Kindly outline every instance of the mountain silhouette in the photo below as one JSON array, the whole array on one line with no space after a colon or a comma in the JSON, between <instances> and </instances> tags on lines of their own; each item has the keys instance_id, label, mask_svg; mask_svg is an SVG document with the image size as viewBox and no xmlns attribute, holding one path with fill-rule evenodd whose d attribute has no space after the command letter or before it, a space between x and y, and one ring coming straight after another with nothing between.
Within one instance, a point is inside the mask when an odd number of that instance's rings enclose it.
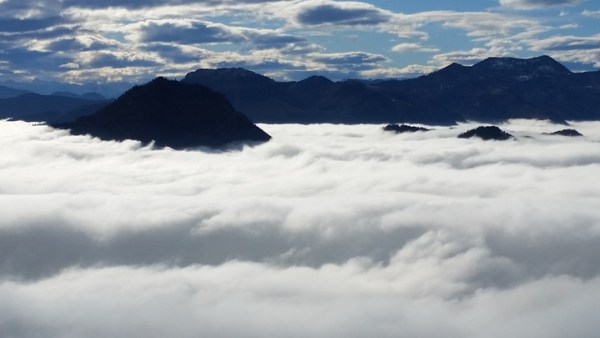
<instances>
[{"instance_id":1,"label":"mountain silhouette","mask_svg":"<svg viewBox=\"0 0 600 338\"><path fill-rule=\"evenodd\" d=\"M579 137L583 136L581 133L574 129L563 129L550 133L546 133L549 135L556 135L572 137Z\"/></svg>"},{"instance_id":2,"label":"mountain silhouette","mask_svg":"<svg viewBox=\"0 0 600 338\"><path fill-rule=\"evenodd\" d=\"M300 81L280 82L242 68L201 69L188 73L181 82L191 84L200 84L225 95L235 109L257 123L340 123L347 124L370 123L384 124L397 123L415 123L437 125L449 125L468 120L486 123L495 123L514 118L546 119L561 123L571 120L600 120L600 71L579 73L573 73L548 55L527 59L496 57L486 59L472 66L465 66L455 63L428 75L406 80L355 80L333 81L321 76L313 76ZM66 122L95 112L111 102L98 94L90 93L78 96L69 92L59 92L54 95L38 95L0 86L0 118L11 118L52 123Z\"/></svg>"},{"instance_id":3,"label":"mountain silhouette","mask_svg":"<svg viewBox=\"0 0 600 338\"><path fill-rule=\"evenodd\" d=\"M396 124L389 124L383 127L384 132L385 131L389 131L397 133L410 133L419 132L430 131L431 129L403 124L400 125Z\"/></svg>"},{"instance_id":4,"label":"mountain silhouette","mask_svg":"<svg viewBox=\"0 0 600 338\"><path fill-rule=\"evenodd\" d=\"M154 142L158 147L166 146L178 149L201 146L219 147L232 142L251 141L267 141L271 137L255 125L245 116L235 110L223 95L203 86L182 83L159 77L142 86L135 86L112 103L92 115L82 117L72 122L55 125L60 128L68 128L74 135L89 134L104 140L117 140L132 139L147 143Z\"/></svg>"},{"instance_id":5,"label":"mountain silhouette","mask_svg":"<svg viewBox=\"0 0 600 338\"><path fill-rule=\"evenodd\" d=\"M349 80L341 82L334 82L322 77L312 77L296 82L278 82L247 70L236 68L234 69L218 69L214 70L200 69L186 75L182 82L201 84L225 94L234 106L255 122L276 123L384 123L397 120L396 112L391 101L379 92L374 90L362 81L354 80Z\"/></svg>"},{"instance_id":6,"label":"mountain silhouette","mask_svg":"<svg viewBox=\"0 0 600 338\"><path fill-rule=\"evenodd\" d=\"M504 140L513 139L514 137L510 134L502 130L496 126L480 126L458 135L458 138L471 138L476 137L480 138L484 140Z\"/></svg>"},{"instance_id":7,"label":"mountain silhouette","mask_svg":"<svg viewBox=\"0 0 600 338\"><path fill-rule=\"evenodd\" d=\"M472 120L484 122L496 122L514 118L526 118L547 119L557 122L569 120L600 120L600 72L574 73L547 55L529 59L505 58L489 58L471 66L463 66L455 63L430 74L413 79L403 80L381 80L371 81L349 80L335 82L317 75L301 81L278 82L266 77L241 68L210 69L200 69L186 75L182 82L202 84L226 95L236 109L244 113L255 122L282 123L393 123L406 122L432 124L453 124L460 121Z\"/></svg>"}]
</instances>

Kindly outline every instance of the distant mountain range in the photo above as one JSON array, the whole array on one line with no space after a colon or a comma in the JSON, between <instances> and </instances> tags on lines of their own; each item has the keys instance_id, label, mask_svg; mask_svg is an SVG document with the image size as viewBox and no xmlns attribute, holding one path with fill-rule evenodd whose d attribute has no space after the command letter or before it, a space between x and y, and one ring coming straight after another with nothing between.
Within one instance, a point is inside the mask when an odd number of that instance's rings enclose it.
<instances>
[{"instance_id":1,"label":"distant mountain range","mask_svg":"<svg viewBox=\"0 0 600 338\"><path fill-rule=\"evenodd\" d=\"M257 123L390 123L407 122L431 124L451 124L467 120L493 123L512 118L535 118L563 122L567 120L600 120L600 71L580 73L574 73L547 55L529 59L503 58L489 58L472 66L453 64L427 75L407 80L348 80L335 82L321 76L314 76L300 81L280 82L241 68L199 69L186 75L181 82L203 85L224 94L234 107ZM54 123L68 121L97 111L111 102L96 94L79 95L61 92L50 95L39 95L0 85L0 118L7 117L29 120L40 120Z\"/></svg>"},{"instance_id":2,"label":"distant mountain range","mask_svg":"<svg viewBox=\"0 0 600 338\"><path fill-rule=\"evenodd\" d=\"M220 147L233 142L245 142L250 141L261 142L268 141L271 137L255 125L245 116L235 110L223 95L201 85L183 83L162 78L157 78L143 86L135 86L116 100L92 115L81 117L72 122L52 125L59 128L70 129L71 133L76 135L89 134L104 140L119 140L132 139L147 143L153 142L157 146L166 146L177 149L202 146Z\"/></svg>"},{"instance_id":3,"label":"distant mountain range","mask_svg":"<svg viewBox=\"0 0 600 338\"><path fill-rule=\"evenodd\" d=\"M81 116L92 114L107 105L111 101L104 98L98 94L90 94L82 96L74 95L68 95L59 93L55 95L44 95L26 92L19 95L0 98L0 118L10 118L28 121L43 121L51 123L66 122L71 121Z\"/></svg>"},{"instance_id":4,"label":"distant mountain range","mask_svg":"<svg viewBox=\"0 0 600 338\"><path fill-rule=\"evenodd\" d=\"M115 98L119 96L134 85L134 83L122 82L99 83L89 82L82 84L77 84L54 81L46 81L37 79L31 81L25 82L11 81L13 80L0 81L0 86L7 87L24 91L36 93L44 95L50 95L57 92L68 93L72 93L76 95L82 95L86 93L98 93L103 96L109 98ZM147 81L153 78L152 74L148 74Z\"/></svg>"},{"instance_id":5,"label":"distant mountain range","mask_svg":"<svg viewBox=\"0 0 600 338\"><path fill-rule=\"evenodd\" d=\"M418 78L406 80L378 80L372 81L350 80L335 82L323 77L316 76L295 82L279 82L241 68L217 69L200 69L186 75L182 82L202 84L225 94L235 107L256 122L281 123L313 123L318 122L341 123L371 123L414 122L434 124L451 124L459 121L472 120L487 122L495 122L513 118L529 118L548 119L560 122L567 120L600 120L600 72L573 73L548 55L529 59L501 58L490 58L471 66L452 64L440 70Z\"/></svg>"},{"instance_id":6,"label":"distant mountain range","mask_svg":"<svg viewBox=\"0 0 600 338\"><path fill-rule=\"evenodd\" d=\"M24 94L29 93L29 91L18 89L0 85L0 99L9 98L19 96Z\"/></svg>"}]
</instances>

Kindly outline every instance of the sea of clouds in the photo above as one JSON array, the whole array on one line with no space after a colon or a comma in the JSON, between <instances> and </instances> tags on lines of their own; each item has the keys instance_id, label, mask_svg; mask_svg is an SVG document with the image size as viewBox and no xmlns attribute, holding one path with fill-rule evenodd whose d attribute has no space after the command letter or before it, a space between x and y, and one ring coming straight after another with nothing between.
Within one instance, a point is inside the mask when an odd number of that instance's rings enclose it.
<instances>
[{"instance_id":1,"label":"sea of clouds","mask_svg":"<svg viewBox=\"0 0 600 338\"><path fill-rule=\"evenodd\" d=\"M517 137L505 142L457 139L459 133L475 126L439 127L432 132L395 135L376 125L261 125L274 139L265 144L226 151L153 149L133 141L107 142L25 122L0 121L0 337L478 337L594 337L600 330L597 314L600 301L600 123L573 123L585 138L542 135L565 127L542 121L515 120L500 126Z\"/></svg>"}]
</instances>

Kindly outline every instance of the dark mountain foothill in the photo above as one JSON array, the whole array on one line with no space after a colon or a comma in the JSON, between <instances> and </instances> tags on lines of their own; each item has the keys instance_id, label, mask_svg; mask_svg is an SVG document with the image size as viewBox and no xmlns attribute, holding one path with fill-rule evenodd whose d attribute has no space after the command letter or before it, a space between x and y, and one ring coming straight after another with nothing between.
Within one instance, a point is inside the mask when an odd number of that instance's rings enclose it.
<instances>
[{"instance_id":1,"label":"dark mountain foothill","mask_svg":"<svg viewBox=\"0 0 600 338\"><path fill-rule=\"evenodd\" d=\"M460 134L457 138L471 138L476 137L480 138L484 140L507 140L515 138L510 134L502 130L496 126L481 126L476 128Z\"/></svg>"},{"instance_id":2,"label":"dark mountain foothill","mask_svg":"<svg viewBox=\"0 0 600 338\"><path fill-rule=\"evenodd\" d=\"M415 126L403 124L400 125L396 124L389 124L383 127L383 131L388 131L398 133L406 133L423 132L430 131L431 129Z\"/></svg>"},{"instance_id":3,"label":"dark mountain foothill","mask_svg":"<svg viewBox=\"0 0 600 338\"><path fill-rule=\"evenodd\" d=\"M223 95L203 86L183 83L162 78L157 78L147 84L133 87L115 101L92 115L79 118L73 122L55 125L56 127L68 129L75 135L88 134L104 140L122 140L129 139L138 140L146 144L151 142L160 147L166 146L177 149L202 146L219 147L235 142L267 142L271 137L255 125L245 116L235 110Z\"/></svg>"},{"instance_id":4,"label":"dark mountain foothill","mask_svg":"<svg viewBox=\"0 0 600 338\"><path fill-rule=\"evenodd\" d=\"M557 131L550 133L546 133L544 134L551 135L557 135L571 137L581 137L583 136L581 133L574 129L565 129Z\"/></svg>"}]
</instances>

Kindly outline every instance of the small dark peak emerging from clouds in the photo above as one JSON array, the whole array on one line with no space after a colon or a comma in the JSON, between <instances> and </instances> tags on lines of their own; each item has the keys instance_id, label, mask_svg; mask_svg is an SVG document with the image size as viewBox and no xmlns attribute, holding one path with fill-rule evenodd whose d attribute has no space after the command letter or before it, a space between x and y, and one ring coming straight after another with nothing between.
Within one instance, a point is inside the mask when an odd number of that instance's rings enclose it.
<instances>
[{"instance_id":1,"label":"small dark peak emerging from clouds","mask_svg":"<svg viewBox=\"0 0 600 338\"><path fill-rule=\"evenodd\" d=\"M403 124L400 125L396 124L389 124L384 127L383 128L384 131L388 131L398 133L406 133L423 132L430 131L431 129L415 126Z\"/></svg>"},{"instance_id":2,"label":"small dark peak emerging from clouds","mask_svg":"<svg viewBox=\"0 0 600 338\"><path fill-rule=\"evenodd\" d=\"M469 138L476 137L480 138L484 140L507 140L515 138L510 134L504 131L496 126L481 126L474 129L472 129L457 136L460 138Z\"/></svg>"},{"instance_id":3,"label":"small dark peak emerging from clouds","mask_svg":"<svg viewBox=\"0 0 600 338\"><path fill-rule=\"evenodd\" d=\"M564 130L560 130L550 133L546 133L549 135L557 135L571 137L581 137L583 136L581 133L574 129L562 129Z\"/></svg>"},{"instance_id":4,"label":"small dark peak emerging from clouds","mask_svg":"<svg viewBox=\"0 0 600 338\"><path fill-rule=\"evenodd\" d=\"M220 147L230 143L248 141L261 142L268 141L271 137L255 125L245 116L235 110L223 95L200 85L183 83L159 77L144 85L132 88L111 104L92 115L79 118L73 122L57 125L60 128L67 128L75 135L88 134L106 140L117 140L132 139L147 143L154 142L158 147L166 146L178 149L201 146Z\"/></svg>"}]
</instances>

